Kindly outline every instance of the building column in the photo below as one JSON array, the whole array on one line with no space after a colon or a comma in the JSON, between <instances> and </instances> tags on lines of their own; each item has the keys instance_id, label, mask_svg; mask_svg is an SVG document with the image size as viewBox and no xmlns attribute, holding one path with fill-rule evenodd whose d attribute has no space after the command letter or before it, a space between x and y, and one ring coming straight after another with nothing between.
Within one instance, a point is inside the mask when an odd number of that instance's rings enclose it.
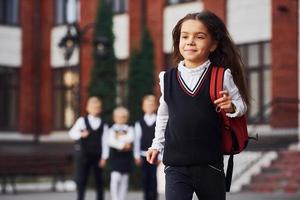
<instances>
[{"instance_id":1,"label":"building column","mask_svg":"<svg viewBox=\"0 0 300 200\"><path fill-rule=\"evenodd\" d=\"M54 96L53 98L54 93L53 80L53 71L51 65L51 31L53 27L54 19L53 15L54 13L54 1L41 1L41 24L42 28L41 43L42 47L40 64L41 68L40 75L40 105L40 116L41 122L40 120L41 132L43 134L48 134L52 130L53 126L53 106Z\"/></svg>"},{"instance_id":2,"label":"building column","mask_svg":"<svg viewBox=\"0 0 300 200\"><path fill-rule=\"evenodd\" d=\"M34 0L29 0L25 1L20 1L20 14L22 33L22 62L20 72L20 88L19 121L19 131L23 133L33 133L36 126L34 118L37 107L34 88L35 82L35 53L33 48L37 34L35 30L33 18L35 12L34 7Z\"/></svg>"},{"instance_id":3,"label":"building column","mask_svg":"<svg viewBox=\"0 0 300 200\"><path fill-rule=\"evenodd\" d=\"M271 43L272 61L272 94L273 104L271 118L271 126L277 128L297 127L298 123L298 73L298 18L298 1L292 1L272 0L272 39Z\"/></svg>"},{"instance_id":4,"label":"building column","mask_svg":"<svg viewBox=\"0 0 300 200\"><path fill-rule=\"evenodd\" d=\"M204 8L213 12L218 16L226 23L226 10L227 0L203 0L204 4Z\"/></svg>"},{"instance_id":5,"label":"building column","mask_svg":"<svg viewBox=\"0 0 300 200\"><path fill-rule=\"evenodd\" d=\"M80 66L80 113L81 115L85 113L86 113L86 104L88 96L88 88L90 80L91 69L92 69L94 63L93 60L93 47L90 43L91 40L92 42L93 36L93 29L88 29L85 33L82 40L80 48L79 64ZM85 0L81 0L80 3L80 11L81 17L80 15L79 25L81 28L84 27L89 24L95 22L95 18L98 7L98 0L91 0L87 1Z\"/></svg>"},{"instance_id":6,"label":"building column","mask_svg":"<svg viewBox=\"0 0 300 200\"><path fill-rule=\"evenodd\" d=\"M129 11L128 9L129 15L129 47L130 53L135 49L140 48L141 37L143 26L143 14L142 12L143 8L142 8L144 0L129 0L128 3Z\"/></svg>"},{"instance_id":7,"label":"building column","mask_svg":"<svg viewBox=\"0 0 300 200\"><path fill-rule=\"evenodd\" d=\"M150 0L146 0L146 23L147 23L150 34L154 43L154 55L155 73L154 71L155 82L158 83L158 78L159 72L163 70L164 68L165 61L164 60L165 58L163 50L163 16L164 12L165 2L164 0L158 0L154 1ZM158 97L160 93L160 91L159 84L155 84L154 92Z\"/></svg>"},{"instance_id":8,"label":"building column","mask_svg":"<svg viewBox=\"0 0 300 200\"><path fill-rule=\"evenodd\" d=\"M51 29L53 25L53 1L48 1L30 0L28 1L21 1L20 9L21 13L20 13L22 33L22 59L20 79L20 113L19 122L20 126L19 130L23 133L29 133L33 134L37 137L41 134L48 134L52 128L53 109L53 99L52 72L50 62L50 39Z\"/></svg>"}]
</instances>

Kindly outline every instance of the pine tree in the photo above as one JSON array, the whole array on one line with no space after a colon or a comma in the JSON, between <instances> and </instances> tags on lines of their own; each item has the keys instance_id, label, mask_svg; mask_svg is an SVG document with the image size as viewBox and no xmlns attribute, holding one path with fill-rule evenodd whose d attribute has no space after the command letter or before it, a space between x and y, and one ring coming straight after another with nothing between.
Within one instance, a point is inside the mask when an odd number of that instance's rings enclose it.
<instances>
[{"instance_id":1,"label":"pine tree","mask_svg":"<svg viewBox=\"0 0 300 200\"><path fill-rule=\"evenodd\" d=\"M153 93L154 83L154 64L153 59L154 61L153 50L153 43L150 35L147 29L145 27L142 35L141 50L134 50L131 55L129 66L129 70L128 93L128 105L130 112L130 121L133 122L140 118L142 116L141 105L143 96Z\"/></svg>"},{"instance_id":2,"label":"pine tree","mask_svg":"<svg viewBox=\"0 0 300 200\"><path fill-rule=\"evenodd\" d=\"M105 51L105 55L99 55L99 51L95 48L93 54L94 62L94 66L91 72L91 79L89 87L89 96L98 96L102 98L103 102L103 108L102 115L105 120L111 121L111 114L116 104L116 65L117 61L114 52L113 43L114 45L114 37L112 28L113 24L112 18L113 18L112 8L110 4L105 0L99 0L95 26L94 35L94 42L101 42L101 44L104 44Z\"/></svg>"}]
</instances>

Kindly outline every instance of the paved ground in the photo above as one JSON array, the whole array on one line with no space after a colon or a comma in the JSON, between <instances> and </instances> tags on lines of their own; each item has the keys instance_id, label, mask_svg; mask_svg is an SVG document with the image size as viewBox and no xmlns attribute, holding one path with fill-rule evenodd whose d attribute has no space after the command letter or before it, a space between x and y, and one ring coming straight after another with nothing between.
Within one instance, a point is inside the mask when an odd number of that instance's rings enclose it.
<instances>
[{"instance_id":1,"label":"paved ground","mask_svg":"<svg viewBox=\"0 0 300 200\"><path fill-rule=\"evenodd\" d=\"M75 192L50 192L48 190L44 192L33 192L21 191L17 194L13 194L9 193L4 195L0 193L0 200L75 200L76 196ZM4 145L0 144L0 152L7 154L7 152L16 153L23 153L42 152L39 148L45 149L47 150L51 149L56 150L60 152L64 152L61 148L66 148L66 152L72 152L72 147L70 144L67 148L64 144L59 145L59 149L57 144L48 143L45 148L45 144L41 144L35 145L33 149L31 144L16 144L18 148L10 144ZM300 200L300 193L294 194L286 194L278 193L268 194L246 193L236 193L232 194L227 194L227 200ZM276 141L267 140L260 140L261 145L257 144L250 145L249 148L255 150L267 150L274 149L274 146L279 149L287 147L281 144L285 143L289 144L290 140L283 142L285 140L276 138ZM142 200L142 192L130 192L128 195L126 200ZM86 200L95 200L95 195L93 191L89 191L86 196ZM108 191L106 193L106 200L110 200ZM158 200L164 200L163 194ZM24 146L24 148L20 148L20 146ZM50 145L55 145L55 149L54 147ZM262 141L267 141L263 143ZM196 200L197 198L193 199ZM38 148L38 150L35 149Z\"/></svg>"},{"instance_id":2,"label":"paved ground","mask_svg":"<svg viewBox=\"0 0 300 200\"><path fill-rule=\"evenodd\" d=\"M75 200L76 196L75 192L40 192L36 193L28 192L21 192L18 194L0 194L0 200ZM243 193L236 193L234 194L228 194L227 196L227 200L299 200L300 198L300 194L265 194ZM130 192L127 197L127 200L142 200L142 193L140 192ZM89 191L86 196L86 200L94 200L95 196L93 191ZM109 200L109 194L110 193L106 192L106 200ZM159 199L160 200L164 200L163 195L161 195ZM196 197L195 200L197 199Z\"/></svg>"}]
</instances>

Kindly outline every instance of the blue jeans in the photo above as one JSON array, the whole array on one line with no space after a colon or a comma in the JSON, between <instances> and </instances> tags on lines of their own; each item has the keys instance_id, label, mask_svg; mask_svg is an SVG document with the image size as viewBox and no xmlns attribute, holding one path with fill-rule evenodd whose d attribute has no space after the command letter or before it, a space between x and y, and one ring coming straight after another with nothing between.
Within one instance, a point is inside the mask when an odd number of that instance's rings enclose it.
<instances>
[{"instance_id":1,"label":"blue jeans","mask_svg":"<svg viewBox=\"0 0 300 200\"><path fill-rule=\"evenodd\" d=\"M165 167L166 181L166 186L165 190L166 194L166 200L192 200L193 194L195 192L199 200L225 200L226 196L225 177L222 165L201 165L196 166L188 166L184 167L168 166Z\"/></svg>"}]
</instances>

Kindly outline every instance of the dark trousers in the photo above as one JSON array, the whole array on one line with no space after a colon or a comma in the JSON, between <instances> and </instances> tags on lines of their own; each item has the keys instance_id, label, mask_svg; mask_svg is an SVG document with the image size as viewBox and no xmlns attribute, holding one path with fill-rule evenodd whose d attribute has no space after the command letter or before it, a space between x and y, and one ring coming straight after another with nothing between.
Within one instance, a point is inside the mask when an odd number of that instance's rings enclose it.
<instances>
[{"instance_id":1,"label":"dark trousers","mask_svg":"<svg viewBox=\"0 0 300 200\"><path fill-rule=\"evenodd\" d=\"M195 192L199 200L226 200L225 183L225 176L222 168L217 166L210 165L202 166L179 167L167 166L165 167L166 181L165 191L166 193L166 200L192 200L193 194Z\"/></svg>"},{"instance_id":2,"label":"dark trousers","mask_svg":"<svg viewBox=\"0 0 300 200\"><path fill-rule=\"evenodd\" d=\"M94 174L96 186L96 200L102 200L104 199L103 194L103 186L102 173L102 169L100 168L98 162L99 164L100 155L87 154L80 151L78 151L76 157L76 175L77 195L77 200L84 200L85 193L91 168Z\"/></svg>"},{"instance_id":3,"label":"dark trousers","mask_svg":"<svg viewBox=\"0 0 300 200\"><path fill-rule=\"evenodd\" d=\"M152 165L147 162L145 157L142 157L142 177L144 196L144 200L157 200L157 167L156 165Z\"/></svg>"}]
</instances>

